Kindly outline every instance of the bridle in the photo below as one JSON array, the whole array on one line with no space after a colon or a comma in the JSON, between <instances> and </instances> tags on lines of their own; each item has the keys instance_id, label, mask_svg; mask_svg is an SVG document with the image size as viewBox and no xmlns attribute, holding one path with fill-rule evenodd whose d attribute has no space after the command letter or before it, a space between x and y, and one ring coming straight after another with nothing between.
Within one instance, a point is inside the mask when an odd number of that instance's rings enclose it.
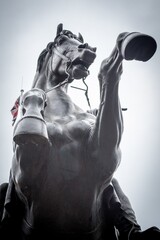
<instances>
[{"instance_id":1,"label":"bridle","mask_svg":"<svg viewBox=\"0 0 160 240\"><path fill-rule=\"evenodd\" d=\"M52 48L53 53L54 53L66 62L66 67L65 72L67 75L67 77L63 82L59 83L55 86L47 90L45 90L45 93L51 92L53 90L65 85L65 84L69 84L73 80L70 76L69 72L68 71L71 67L73 62L70 58L65 55L58 50L57 50L56 46L53 46L53 50ZM82 78L82 80L84 84L86 87L87 88L83 91L85 91L85 95L87 100L88 105L91 109L91 107L88 95L88 86L85 81L86 77L84 78ZM53 55L50 62L50 71L52 71ZM89 76L89 72L88 70L88 74Z\"/></svg>"}]
</instances>

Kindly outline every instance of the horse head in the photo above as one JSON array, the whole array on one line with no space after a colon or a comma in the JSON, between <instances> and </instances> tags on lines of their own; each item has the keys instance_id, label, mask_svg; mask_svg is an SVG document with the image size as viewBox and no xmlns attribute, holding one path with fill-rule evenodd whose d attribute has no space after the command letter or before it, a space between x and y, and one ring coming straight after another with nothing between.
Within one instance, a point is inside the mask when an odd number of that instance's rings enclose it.
<instances>
[{"instance_id":1,"label":"horse head","mask_svg":"<svg viewBox=\"0 0 160 240\"><path fill-rule=\"evenodd\" d=\"M67 79L68 84L69 83L76 79L86 78L89 73L89 67L93 62L96 56L96 48L92 48L89 44L84 42L82 35L79 32L78 36L74 34L68 30L63 30L63 25L59 24L57 28L57 33L55 38L53 42L48 43L47 47L42 51L38 59L36 76L34 82L33 87L38 87L46 90L55 86L61 83Z\"/></svg>"}]
</instances>

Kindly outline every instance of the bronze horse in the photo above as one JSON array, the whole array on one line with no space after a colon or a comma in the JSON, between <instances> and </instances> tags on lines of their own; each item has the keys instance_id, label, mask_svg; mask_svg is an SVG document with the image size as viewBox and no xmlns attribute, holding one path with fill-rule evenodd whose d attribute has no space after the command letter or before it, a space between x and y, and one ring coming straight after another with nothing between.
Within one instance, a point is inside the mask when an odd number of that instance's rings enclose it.
<instances>
[{"instance_id":1,"label":"bronze horse","mask_svg":"<svg viewBox=\"0 0 160 240\"><path fill-rule=\"evenodd\" d=\"M89 71L89 67L93 62L96 56L96 49L84 42L81 33L77 36L68 30L64 30L61 23L57 29L57 34L54 42L49 43L46 48L40 55L38 60L37 69L32 88L21 97L19 113L14 128L13 140L14 154L12 164L10 180L6 198L11 203L15 197L20 211L18 223L22 231L20 239L58 239L62 237L66 239L107 239L107 233L104 229L108 213L109 220L109 208L111 201L115 207L119 206L118 201L111 185L114 173L121 161L120 143L123 130L123 121L121 108L118 96L118 87L122 71L122 62L124 58L128 60L136 59L142 61L147 61L152 57L156 49L156 43L152 37L138 33L123 33L118 36L115 47L110 57L102 62L99 75L101 102L96 116L85 112L73 103L67 92L67 86L75 79L87 78ZM116 225L115 211L113 210L111 219L112 231ZM121 227L117 224L117 228L121 233ZM114 231L114 240L118 237ZM132 225L137 226L135 221ZM156 233L160 234L157 228Z\"/></svg>"}]
</instances>

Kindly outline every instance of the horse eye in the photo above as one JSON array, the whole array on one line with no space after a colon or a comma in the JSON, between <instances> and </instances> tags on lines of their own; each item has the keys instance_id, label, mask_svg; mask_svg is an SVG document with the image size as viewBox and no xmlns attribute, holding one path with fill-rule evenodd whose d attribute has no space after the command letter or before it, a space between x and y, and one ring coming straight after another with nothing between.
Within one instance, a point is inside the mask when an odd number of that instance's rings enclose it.
<instances>
[{"instance_id":1,"label":"horse eye","mask_svg":"<svg viewBox=\"0 0 160 240\"><path fill-rule=\"evenodd\" d=\"M65 38L67 37L64 36L60 37L60 38L57 42L58 45L60 45L67 39Z\"/></svg>"}]
</instances>

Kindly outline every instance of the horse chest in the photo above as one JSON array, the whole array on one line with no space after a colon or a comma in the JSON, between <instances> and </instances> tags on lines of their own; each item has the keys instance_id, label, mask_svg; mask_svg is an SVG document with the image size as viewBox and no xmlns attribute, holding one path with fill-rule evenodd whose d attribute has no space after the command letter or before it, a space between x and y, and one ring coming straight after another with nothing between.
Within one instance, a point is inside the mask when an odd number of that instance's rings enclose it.
<instances>
[{"instance_id":1,"label":"horse chest","mask_svg":"<svg viewBox=\"0 0 160 240\"><path fill-rule=\"evenodd\" d=\"M92 160L87 158L87 147L90 128L90 124L88 122L81 120L77 120L64 124L57 123L53 124L47 124L47 128L51 145L50 147L40 149L36 146L24 146L17 149L17 157L20 164L18 168L22 168L16 172L16 178L23 194L27 197L29 204L32 208L30 213L27 221L31 223L32 221L36 224L39 224L39 219L43 219L48 222L53 223L60 229L62 228L66 231L74 230L74 228L84 229L89 226L92 212L92 208L95 198L95 194L97 191L97 169L94 165Z\"/></svg>"},{"instance_id":2,"label":"horse chest","mask_svg":"<svg viewBox=\"0 0 160 240\"><path fill-rule=\"evenodd\" d=\"M96 190L97 180L97 174L94 167L89 159L87 159L86 149L87 139L87 134L88 128L85 123L81 122L78 124L79 128L76 127L78 123L70 123L61 128L60 126L56 128L52 126L48 127L50 138L52 143L52 147L51 147L45 174L46 174L45 181L42 187L43 195L38 197L39 207L41 210L44 209L44 213L48 213L51 217L51 221L55 220L58 225L68 230L73 229L73 225L78 226L83 226L89 224L89 219L91 216L91 211L94 200ZM44 205L44 202L47 202L47 205Z\"/></svg>"},{"instance_id":3,"label":"horse chest","mask_svg":"<svg viewBox=\"0 0 160 240\"><path fill-rule=\"evenodd\" d=\"M82 121L74 121L68 123L64 125L57 125L56 127L51 125L48 125L48 129L49 135L52 145L50 153L50 162L49 164L53 165L56 170L55 176L57 175L56 172L60 176L62 175L65 180L70 180L80 176L87 173L84 172L86 171L85 166L90 164L89 160L88 162L86 156L88 137L88 126Z\"/></svg>"}]
</instances>

